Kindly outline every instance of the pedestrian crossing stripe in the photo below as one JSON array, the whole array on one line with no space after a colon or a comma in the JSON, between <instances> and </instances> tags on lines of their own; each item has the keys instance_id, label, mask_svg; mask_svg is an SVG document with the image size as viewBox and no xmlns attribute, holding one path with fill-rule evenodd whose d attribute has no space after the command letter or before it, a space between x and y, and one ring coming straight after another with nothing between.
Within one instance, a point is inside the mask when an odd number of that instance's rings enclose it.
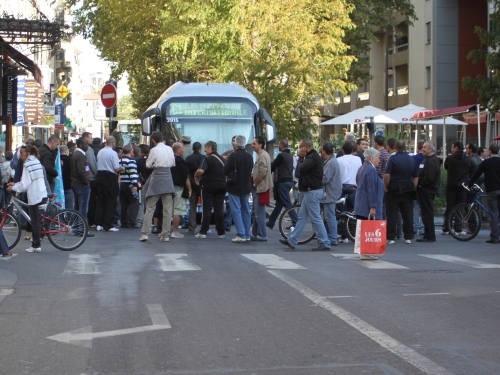
<instances>
[{"instance_id":1,"label":"pedestrian crossing stripe","mask_svg":"<svg viewBox=\"0 0 500 375\"><path fill-rule=\"evenodd\" d=\"M393 263L379 259L375 260L360 260L359 254L332 254L332 256L337 258L351 260L351 261L358 260L357 264L359 264L367 268L372 269L410 269L407 267L403 266Z\"/></svg>"},{"instance_id":2,"label":"pedestrian crossing stripe","mask_svg":"<svg viewBox=\"0 0 500 375\"><path fill-rule=\"evenodd\" d=\"M269 269L307 269L295 263L288 260L282 258L273 254L241 254L242 256L255 262Z\"/></svg>"},{"instance_id":3,"label":"pedestrian crossing stripe","mask_svg":"<svg viewBox=\"0 0 500 375\"><path fill-rule=\"evenodd\" d=\"M170 272L173 271L194 271L202 269L189 259L187 254L157 254L156 257L158 257L158 262L162 271Z\"/></svg>"},{"instance_id":4,"label":"pedestrian crossing stripe","mask_svg":"<svg viewBox=\"0 0 500 375\"><path fill-rule=\"evenodd\" d=\"M480 261L472 260L460 257L448 255L432 254L419 254L419 256L425 257L450 263L466 266L474 268L485 269L489 269L500 268L500 264L488 263Z\"/></svg>"}]
</instances>

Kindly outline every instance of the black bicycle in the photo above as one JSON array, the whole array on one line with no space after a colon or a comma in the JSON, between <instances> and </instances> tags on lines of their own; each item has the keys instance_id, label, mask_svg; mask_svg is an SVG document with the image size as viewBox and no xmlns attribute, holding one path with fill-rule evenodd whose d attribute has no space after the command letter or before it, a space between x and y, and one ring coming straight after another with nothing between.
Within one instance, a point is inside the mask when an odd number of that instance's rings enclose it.
<instances>
[{"instance_id":1,"label":"black bicycle","mask_svg":"<svg viewBox=\"0 0 500 375\"><path fill-rule=\"evenodd\" d=\"M341 211L336 208L337 229L340 237L340 233L345 233L348 239L354 242L356 233L356 218L353 211L352 212L346 211ZM297 218L300 210L300 205L295 204L291 206L282 213L279 219L279 229L282 236L283 236L286 240L295 228L295 224L292 218L294 211ZM301 245L307 243L314 239L315 235L312 224L309 219L297 243ZM336 202L337 206L345 204L346 197L343 197ZM321 215L324 222L324 214L322 209ZM328 228L325 221L325 227L328 232Z\"/></svg>"}]
</instances>

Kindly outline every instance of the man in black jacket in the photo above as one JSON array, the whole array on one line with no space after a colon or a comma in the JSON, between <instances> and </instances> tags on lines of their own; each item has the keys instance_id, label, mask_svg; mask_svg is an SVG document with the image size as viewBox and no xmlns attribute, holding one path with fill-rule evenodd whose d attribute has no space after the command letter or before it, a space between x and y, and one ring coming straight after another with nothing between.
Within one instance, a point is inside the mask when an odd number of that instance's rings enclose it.
<instances>
[{"instance_id":1,"label":"man in black jacket","mask_svg":"<svg viewBox=\"0 0 500 375\"><path fill-rule=\"evenodd\" d=\"M57 150L60 144L60 138L56 135L51 135L48 139L46 144L42 145L39 149L39 158L42 165L44 166L51 191L54 191L55 183L58 173L55 169L55 161L57 154Z\"/></svg>"},{"instance_id":2,"label":"man in black jacket","mask_svg":"<svg viewBox=\"0 0 500 375\"><path fill-rule=\"evenodd\" d=\"M201 186L195 183L194 175L199 167L201 166L204 159L205 159L205 155L201 154L201 146L200 142L194 142L192 147L193 153L185 159L187 165L189 169L189 176L191 184L192 190L191 195L189 198L190 207L189 212L189 220L188 229L187 233L195 233L197 225L197 217L196 219L198 199L201 197Z\"/></svg>"},{"instance_id":3,"label":"man in black jacket","mask_svg":"<svg viewBox=\"0 0 500 375\"><path fill-rule=\"evenodd\" d=\"M250 227L251 223L251 219L249 203L249 195L251 191L251 179L253 167L253 159L251 154L245 151L246 139L243 135L237 135L234 141L235 151L230 154L224 167L223 172L228 178L227 185L227 190L234 223L236 231L236 236L231 241L235 243L240 243L249 242L251 238Z\"/></svg>"},{"instance_id":4,"label":"man in black jacket","mask_svg":"<svg viewBox=\"0 0 500 375\"><path fill-rule=\"evenodd\" d=\"M500 170L499 145L495 143L491 143L488 149L490 157L481 162L468 183L470 189L473 185L480 177L484 172L484 184L487 195L487 199L490 221L490 239L485 242L490 243L499 244L499 238L498 217L500 206Z\"/></svg>"},{"instance_id":5,"label":"man in black jacket","mask_svg":"<svg viewBox=\"0 0 500 375\"><path fill-rule=\"evenodd\" d=\"M299 191L303 193L303 197L298 220L294 230L290 235L287 240L280 239L279 241L293 250L297 244L300 236L306 224L310 218L319 246L311 250L314 251L329 251L331 245L323 222L320 213L320 200L323 199L323 187L322 183L323 177L323 160L313 147L313 142L309 139L303 139L300 144L299 158L296 169L296 173L299 177Z\"/></svg>"},{"instance_id":6,"label":"man in black jacket","mask_svg":"<svg viewBox=\"0 0 500 375\"><path fill-rule=\"evenodd\" d=\"M433 143L427 140L422 147L422 152L425 157L424 161L419 166L419 174L417 190L423 225L424 223L424 232L423 237L416 240L418 242L435 242L434 209L433 205L435 197L440 187L440 161L435 154L435 147Z\"/></svg>"},{"instance_id":7,"label":"man in black jacket","mask_svg":"<svg viewBox=\"0 0 500 375\"><path fill-rule=\"evenodd\" d=\"M474 167L470 158L464 153L464 144L460 141L455 141L452 145L452 154L447 157L444 163L444 167L447 171L446 204L446 209L444 217L444 221L441 234L445 235L449 234L448 222L448 217L451 210L454 206L460 203L465 203L467 198L467 191L462 186L463 182L467 185L474 171Z\"/></svg>"},{"instance_id":8,"label":"man in black jacket","mask_svg":"<svg viewBox=\"0 0 500 375\"><path fill-rule=\"evenodd\" d=\"M61 145L59 148L61 155L60 154L61 164L62 176L65 198L65 209L74 209L74 195L71 186L71 159L69 156L69 148L65 145Z\"/></svg>"},{"instance_id":9,"label":"man in black jacket","mask_svg":"<svg viewBox=\"0 0 500 375\"><path fill-rule=\"evenodd\" d=\"M271 164L271 170L274 174L275 188L275 196L276 204L270 216L266 226L271 229L273 228L283 208L288 209L292 204L290 198L290 191L294 184L293 177L293 157L288 148L288 141L284 139L279 141L278 147L281 152ZM296 223L298 218L294 210L291 211L292 224Z\"/></svg>"},{"instance_id":10,"label":"man in black jacket","mask_svg":"<svg viewBox=\"0 0 500 375\"><path fill-rule=\"evenodd\" d=\"M172 177L175 190L173 205L173 218L171 238L183 238L184 236L178 231L181 218L186 212L186 199L190 196L192 191L189 176L189 169L183 157L184 149L184 145L179 142L173 144L172 147L175 157L175 166L171 168Z\"/></svg>"}]
</instances>

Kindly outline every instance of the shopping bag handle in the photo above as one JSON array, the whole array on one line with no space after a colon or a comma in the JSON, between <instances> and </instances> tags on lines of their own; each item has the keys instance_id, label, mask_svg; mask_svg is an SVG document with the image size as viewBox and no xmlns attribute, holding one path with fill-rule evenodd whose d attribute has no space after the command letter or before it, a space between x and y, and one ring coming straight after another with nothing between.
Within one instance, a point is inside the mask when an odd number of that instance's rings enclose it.
<instances>
[{"instance_id":1,"label":"shopping bag handle","mask_svg":"<svg viewBox=\"0 0 500 375\"><path fill-rule=\"evenodd\" d=\"M368 215L368 220L371 220L372 217L372 220L375 220L375 216L371 215Z\"/></svg>"}]
</instances>

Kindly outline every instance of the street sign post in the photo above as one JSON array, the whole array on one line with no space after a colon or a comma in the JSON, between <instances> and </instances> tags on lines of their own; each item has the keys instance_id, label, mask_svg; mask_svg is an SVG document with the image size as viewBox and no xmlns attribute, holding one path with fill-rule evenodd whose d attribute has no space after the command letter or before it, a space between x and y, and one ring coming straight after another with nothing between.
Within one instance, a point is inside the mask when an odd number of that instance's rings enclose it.
<instances>
[{"instance_id":1,"label":"street sign post","mask_svg":"<svg viewBox=\"0 0 500 375\"><path fill-rule=\"evenodd\" d=\"M101 101L104 106L104 107L109 109L115 106L117 100L117 96L116 87L112 84L109 83L105 85L104 86L101 92Z\"/></svg>"}]
</instances>

